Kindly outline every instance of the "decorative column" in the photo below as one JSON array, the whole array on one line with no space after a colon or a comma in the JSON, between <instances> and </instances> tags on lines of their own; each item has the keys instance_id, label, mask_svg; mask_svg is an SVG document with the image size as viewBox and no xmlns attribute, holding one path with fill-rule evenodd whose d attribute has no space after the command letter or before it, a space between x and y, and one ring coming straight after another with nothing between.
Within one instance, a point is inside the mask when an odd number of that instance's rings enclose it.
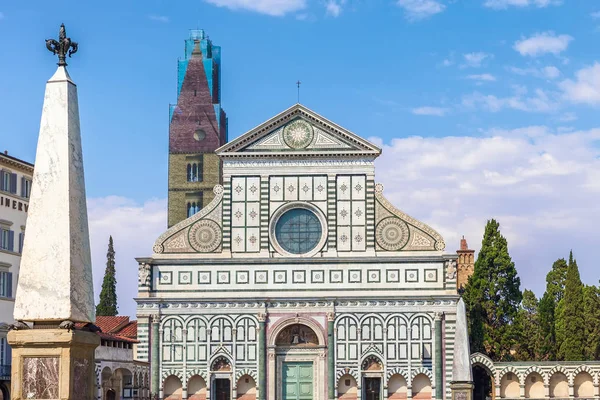
<instances>
[{"instance_id":1,"label":"decorative column","mask_svg":"<svg viewBox=\"0 0 600 400\"><path fill-rule=\"evenodd\" d=\"M435 315L434 329L435 333L435 391L436 399L440 400L443 399L443 393L444 389L443 380L443 367L444 359L442 351L442 327L443 313L437 312Z\"/></svg>"},{"instance_id":2,"label":"decorative column","mask_svg":"<svg viewBox=\"0 0 600 400\"><path fill-rule=\"evenodd\" d=\"M327 314L328 322L327 328L328 336L327 346L328 368L328 394L329 400L335 400L335 349L334 326L335 314L332 312Z\"/></svg>"},{"instance_id":3,"label":"decorative column","mask_svg":"<svg viewBox=\"0 0 600 400\"><path fill-rule=\"evenodd\" d=\"M78 45L67 36L65 27L61 24L58 40L46 39L46 46L54 55L58 55L58 69L46 84L28 213L27 230L24 241L14 311L14 323L7 338L12 350L11 398L15 400L48 398L65 400L92 399L97 395L95 371L95 349L100 343L100 337L96 334L93 283L80 127L77 88L67 71L66 57L78 52Z\"/></svg>"},{"instance_id":4,"label":"decorative column","mask_svg":"<svg viewBox=\"0 0 600 400\"><path fill-rule=\"evenodd\" d=\"M155 396L159 394L160 387L162 386L160 383L160 362L159 364L160 356L160 315L153 315L151 318L151 347L151 363L150 367L151 373L151 396Z\"/></svg>"},{"instance_id":5,"label":"decorative column","mask_svg":"<svg viewBox=\"0 0 600 400\"><path fill-rule=\"evenodd\" d=\"M473 400L473 383L468 332L468 328L465 303L461 297L457 306L456 322L455 347L452 372L453 374L453 379L451 383L452 400Z\"/></svg>"},{"instance_id":6,"label":"decorative column","mask_svg":"<svg viewBox=\"0 0 600 400\"><path fill-rule=\"evenodd\" d=\"M258 384L259 388L259 400L266 400L267 387L266 370L266 360L267 356L266 347L266 323L267 315L263 313L258 314L259 326L258 346L259 366L259 380Z\"/></svg>"}]
</instances>

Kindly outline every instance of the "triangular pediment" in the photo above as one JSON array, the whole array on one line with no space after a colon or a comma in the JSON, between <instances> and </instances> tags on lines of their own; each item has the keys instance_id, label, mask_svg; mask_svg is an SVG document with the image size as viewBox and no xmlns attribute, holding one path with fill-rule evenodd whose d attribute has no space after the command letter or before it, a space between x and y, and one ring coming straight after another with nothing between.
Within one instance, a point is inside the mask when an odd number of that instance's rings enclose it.
<instances>
[{"instance_id":1,"label":"triangular pediment","mask_svg":"<svg viewBox=\"0 0 600 400\"><path fill-rule=\"evenodd\" d=\"M377 146L317 114L311 110L299 104L297 104L220 148L215 152L223 157L265 157L288 156L328 157L376 157L382 152Z\"/></svg>"}]
</instances>

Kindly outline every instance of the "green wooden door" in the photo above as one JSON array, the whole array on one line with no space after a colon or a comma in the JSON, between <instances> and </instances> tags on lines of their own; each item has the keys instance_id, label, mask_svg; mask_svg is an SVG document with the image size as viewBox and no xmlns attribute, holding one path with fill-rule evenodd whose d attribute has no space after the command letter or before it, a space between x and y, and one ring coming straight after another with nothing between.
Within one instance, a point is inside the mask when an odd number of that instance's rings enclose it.
<instances>
[{"instance_id":1,"label":"green wooden door","mask_svg":"<svg viewBox=\"0 0 600 400\"><path fill-rule=\"evenodd\" d=\"M282 379L283 395L283 400L313 400L313 365L310 363L283 363Z\"/></svg>"}]
</instances>

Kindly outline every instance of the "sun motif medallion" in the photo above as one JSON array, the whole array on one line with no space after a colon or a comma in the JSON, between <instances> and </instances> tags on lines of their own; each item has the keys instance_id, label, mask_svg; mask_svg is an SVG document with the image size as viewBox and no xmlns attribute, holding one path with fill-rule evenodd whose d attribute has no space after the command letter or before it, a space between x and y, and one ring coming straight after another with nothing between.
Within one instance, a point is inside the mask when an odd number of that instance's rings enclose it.
<instances>
[{"instance_id":1,"label":"sun motif medallion","mask_svg":"<svg viewBox=\"0 0 600 400\"><path fill-rule=\"evenodd\" d=\"M312 142L314 135L313 127L308 123L303 120L299 119L286 125L283 132L283 140L290 148L295 149L304 149Z\"/></svg>"}]
</instances>

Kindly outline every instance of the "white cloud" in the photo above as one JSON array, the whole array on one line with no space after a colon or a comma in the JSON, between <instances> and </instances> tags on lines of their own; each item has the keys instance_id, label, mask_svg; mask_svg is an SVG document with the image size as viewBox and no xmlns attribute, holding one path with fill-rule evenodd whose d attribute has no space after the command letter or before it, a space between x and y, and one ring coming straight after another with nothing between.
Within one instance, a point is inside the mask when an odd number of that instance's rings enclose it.
<instances>
[{"instance_id":1,"label":"white cloud","mask_svg":"<svg viewBox=\"0 0 600 400\"><path fill-rule=\"evenodd\" d=\"M419 115L436 116L441 117L446 115L449 111L450 110L446 108L436 107L425 106L425 107L414 108L410 111L414 114Z\"/></svg>"},{"instance_id":2,"label":"white cloud","mask_svg":"<svg viewBox=\"0 0 600 400\"><path fill-rule=\"evenodd\" d=\"M204 0L209 3L221 7L225 7L235 11L240 10L244 10L256 12L272 16L283 16L289 13L301 10L307 7L307 0Z\"/></svg>"},{"instance_id":3,"label":"white cloud","mask_svg":"<svg viewBox=\"0 0 600 400\"><path fill-rule=\"evenodd\" d=\"M562 122L570 122L574 121L578 119L577 115L573 112L567 112L565 113L559 117L559 121Z\"/></svg>"},{"instance_id":4,"label":"white cloud","mask_svg":"<svg viewBox=\"0 0 600 400\"><path fill-rule=\"evenodd\" d=\"M520 86L513 86L514 95L505 97L499 97L495 95L486 95L479 92L476 92L463 96L461 105L467 109L482 109L492 112L498 112L506 109L510 109L528 112L532 112L547 113L557 111L560 107L559 102L554 98L554 94L550 94L541 89L536 89L532 95L528 95L528 90Z\"/></svg>"},{"instance_id":5,"label":"white cloud","mask_svg":"<svg viewBox=\"0 0 600 400\"><path fill-rule=\"evenodd\" d=\"M564 91L564 95L566 99L574 103L578 103L594 105L600 104L600 63L596 63L592 66L584 68L576 72L575 76L575 80L568 79L561 82L558 86Z\"/></svg>"},{"instance_id":6,"label":"white cloud","mask_svg":"<svg viewBox=\"0 0 600 400\"><path fill-rule=\"evenodd\" d=\"M534 6L539 8L543 8L547 7L551 5L558 5L562 4L562 0L484 0L484 6L494 9L506 9L510 7L525 7Z\"/></svg>"},{"instance_id":7,"label":"white cloud","mask_svg":"<svg viewBox=\"0 0 600 400\"><path fill-rule=\"evenodd\" d=\"M476 68L481 67L484 61L493 58L492 54L481 52L473 52L471 53L463 54L464 59L465 63L461 67L465 68L468 67L472 67Z\"/></svg>"},{"instance_id":8,"label":"white cloud","mask_svg":"<svg viewBox=\"0 0 600 400\"><path fill-rule=\"evenodd\" d=\"M109 236L113 236L116 255L117 289L119 308L119 314L135 316L135 303L133 299L137 294L137 263L134 258L147 256L151 256L153 243L166 229L166 200L160 200L152 199L140 204L126 198L114 196L88 199L88 211L94 282L94 291L96 302L99 296L106 265L106 254Z\"/></svg>"},{"instance_id":9,"label":"white cloud","mask_svg":"<svg viewBox=\"0 0 600 400\"><path fill-rule=\"evenodd\" d=\"M423 19L427 18L444 11L446 6L440 2L435 0L397 0L397 5L405 10L407 19L414 21Z\"/></svg>"},{"instance_id":10,"label":"white cloud","mask_svg":"<svg viewBox=\"0 0 600 400\"><path fill-rule=\"evenodd\" d=\"M479 249L486 219L497 218L501 224L502 233L507 237L511 254L526 287L544 291L545 282L542 278L557 258L567 256L570 249L575 250L584 282L596 284L598 279L595 249L597 226L600 222L600 208L596 205L600 190L600 149L594 146L594 141L600 139L600 129L559 134L542 125L510 130L496 129L483 131L482 137L419 137L397 138L383 145L383 153L376 163L376 180L384 184L386 197L405 212L431 225L445 237L448 253L458 248L460 238L464 233L472 249Z\"/></svg>"},{"instance_id":11,"label":"white cloud","mask_svg":"<svg viewBox=\"0 0 600 400\"><path fill-rule=\"evenodd\" d=\"M326 4L325 4L327 16L328 15L335 17L338 17L341 13L344 5L346 1L344 0L327 0Z\"/></svg>"},{"instance_id":12,"label":"white cloud","mask_svg":"<svg viewBox=\"0 0 600 400\"><path fill-rule=\"evenodd\" d=\"M156 15L149 15L148 18L153 21L159 22L166 23L170 22L170 18L168 16Z\"/></svg>"},{"instance_id":13,"label":"white cloud","mask_svg":"<svg viewBox=\"0 0 600 400\"><path fill-rule=\"evenodd\" d=\"M465 78L472 80L479 81L486 81L490 82L492 81L496 81L496 77L488 73L483 73L485 74L475 74L469 75Z\"/></svg>"},{"instance_id":14,"label":"white cloud","mask_svg":"<svg viewBox=\"0 0 600 400\"><path fill-rule=\"evenodd\" d=\"M524 38L514 43L514 49L519 52L523 56L528 56L535 57L549 53L556 55L558 55L567 49L568 45L574 38L565 34L557 36L554 32L549 31L547 32L537 33L528 38Z\"/></svg>"},{"instance_id":15,"label":"white cloud","mask_svg":"<svg viewBox=\"0 0 600 400\"><path fill-rule=\"evenodd\" d=\"M555 79L560 76L561 72L557 67L553 66L545 66L547 67L539 68L531 67L527 68L509 67L507 68L509 71L518 75L527 76L531 76L539 78L548 79Z\"/></svg>"}]
</instances>

